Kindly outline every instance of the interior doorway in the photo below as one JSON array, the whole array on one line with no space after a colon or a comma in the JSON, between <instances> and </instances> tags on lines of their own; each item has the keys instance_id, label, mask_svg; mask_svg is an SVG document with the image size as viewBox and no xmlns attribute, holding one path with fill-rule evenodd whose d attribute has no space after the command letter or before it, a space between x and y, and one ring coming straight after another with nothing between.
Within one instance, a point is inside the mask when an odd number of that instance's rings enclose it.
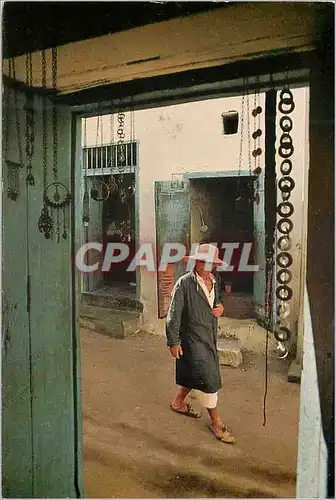
<instances>
[{"instance_id":1,"label":"interior doorway","mask_svg":"<svg viewBox=\"0 0 336 500\"><path fill-rule=\"evenodd\" d=\"M109 270L102 272L104 285L113 286L125 289L128 287L133 290L136 286L136 272L126 271L129 265L133 259L135 254L135 173L120 175L115 175L115 189L110 191L110 196L103 202L102 213L102 233L104 253L106 248L109 243L123 243L129 247L129 255L124 261L111 265Z\"/></svg>"},{"instance_id":2,"label":"interior doorway","mask_svg":"<svg viewBox=\"0 0 336 500\"><path fill-rule=\"evenodd\" d=\"M87 259L89 264L99 264L97 270L86 275L82 280L82 289L83 299L91 299L95 296L114 297L121 297L125 299L137 299L139 289L138 285L137 272L131 272L127 270L135 255L136 249L137 215L136 202L137 169L138 159L138 145L130 133L130 140L120 144L113 139L113 127L109 132L108 137L101 137L100 144L86 146L86 128L96 127L95 133L102 132L102 117L98 116L87 125L86 119L82 119L82 130L84 130L84 146L82 152L82 182L83 198L87 200L83 205L83 216L87 216L87 221L82 230L82 243L99 242L102 246L102 251L88 250ZM120 262L114 262L107 267L103 267L106 251L112 251L115 257L120 250L109 247L109 243L120 243L128 247L128 257Z\"/></svg>"},{"instance_id":3,"label":"interior doorway","mask_svg":"<svg viewBox=\"0 0 336 500\"><path fill-rule=\"evenodd\" d=\"M212 242L218 246L220 255L230 266L227 271L217 272L217 277L221 291L225 294L225 316L244 319L254 317L253 299L254 281L253 271L242 268L242 261L247 255L246 264L250 266L255 264L254 251L255 232L254 227L254 176L237 175L233 176L191 179L190 184L191 208L191 242ZM230 246L233 250L230 257ZM222 246L226 245L227 251Z\"/></svg>"}]
</instances>

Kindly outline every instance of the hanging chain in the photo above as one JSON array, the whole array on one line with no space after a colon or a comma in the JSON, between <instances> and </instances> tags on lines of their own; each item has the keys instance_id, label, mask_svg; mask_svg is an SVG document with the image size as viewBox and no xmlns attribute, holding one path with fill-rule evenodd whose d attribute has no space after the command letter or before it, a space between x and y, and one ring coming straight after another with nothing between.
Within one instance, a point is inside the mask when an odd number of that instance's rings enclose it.
<instances>
[{"instance_id":1,"label":"hanging chain","mask_svg":"<svg viewBox=\"0 0 336 500\"><path fill-rule=\"evenodd\" d=\"M293 166L291 158L294 153L294 147L291 132L293 127L293 123L290 115L293 111L295 107L293 95L287 84L280 93L278 109L282 115L280 118L279 125L282 132L279 142L280 144L278 150L279 155L282 159L280 170L282 176L279 180L278 184L281 194L282 200L277 207L277 213L280 218L277 223L277 229L282 235L277 241L277 246L280 251L277 255L276 261L278 269L276 276L277 281L276 296L279 302L277 304L277 328L274 335L278 342L279 358L284 359L288 354L288 349L285 344L290 340L291 333L288 321L288 317L290 313L290 308L289 301L292 299L293 291L290 285L292 278L292 273L290 269L293 259L290 251L292 244L290 233L293 228L293 223L291 217L294 212L294 206L289 200L295 184L293 179L290 175Z\"/></svg>"},{"instance_id":2,"label":"hanging chain","mask_svg":"<svg viewBox=\"0 0 336 500\"><path fill-rule=\"evenodd\" d=\"M58 182L58 119L57 108L55 102L53 102L52 111L52 116L53 138L53 172L54 182ZM57 85L57 52L56 48L52 48L52 86L56 91Z\"/></svg>"},{"instance_id":3,"label":"hanging chain","mask_svg":"<svg viewBox=\"0 0 336 500\"><path fill-rule=\"evenodd\" d=\"M16 201L19 197L20 193L19 178L19 168L23 166L24 163L23 154L21 143L21 136L19 110L18 97L16 89L13 90L15 114L15 120L17 140L17 146L19 157L19 162L12 161L8 159L9 145L9 133L10 127L9 123L10 109L10 105L12 92L8 89L6 93L6 101L5 105L6 111L6 133L4 139L4 156L7 167L7 195L12 201ZM9 78L15 81L16 79L15 64L15 59L11 58L8 63L9 65Z\"/></svg>"},{"instance_id":4,"label":"hanging chain","mask_svg":"<svg viewBox=\"0 0 336 500\"><path fill-rule=\"evenodd\" d=\"M42 109L42 155L43 177L43 191L45 195L45 193L47 186L47 126L47 105L46 99L45 95L43 98ZM42 49L41 64L42 88L46 90L46 51Z\"/></svg>"},{"instance_id":5,"label":"hanging chain","mask_svg":"<svg viewBox=\"0 0 336 500\"><path fill-rule=\"evenodd\" d=\"M104 180L97 180L97 177L94 177L94 180L90 195L92 199L99 202L103 202L107 200L110 195L110 189L107 183L104 182ZM100 167L102 176L104 175L103 160L102 156L103 132L103 123L101 111L100 109L97 117L96 138L96 151L97 165L100 159ZM100 194L99 191L98 186L100 186ZM99 143L99 138L100 140L100 146Z\"/></svg>"},{"instance_id":6,"label":"hanging chain","mask_svg":"<svg viewBox=\"0 0 336 500\"><path fill-rule=\"evenodd\" d=\"M32 93L28 91L26 98L26 146L27 168L27 173L26 182L28 186L35 186L35 180L32 171L32 163L34 152L35 134L34 125L35 127L34 118L34 97ZM28 87L32 88L32 56L29 52L26 56L26 67L25 65L26 73L26 83Z\"/></svg>"},{"instance_id":7,"label":"hanging chain","mask_svg":"<svg viewBox=\"0 0 336 500\"><path fill-rule=\"evenodd\" d=\"M84 141L84 147L82 150L82 162L84 166L84 184L83 205L83 212L82 219L84 226L88 227L90 220L90 205L88 187L88 162L87 139L87 119L85 116L83 125L84 131L83 129Z\"/></svg>"},{"instance_id":8,"label":"hanging chain","mask_svg":"<svg viewBox=\"0 0 336 500\"><path fill-rule=\"evenodd\" d=\"M63 213L63 226L62 238L67 240L67 219L68 219L66 210L69 206L71 201L71 197L68 187L59 181L58 168L58 116L56 103L53 100L52 105L52 160L53 182L44 188L44 209L46 210L50 207L50 218L53 226L53 222L54 212L56 212L56 231L55 231L58 243L60 242L61 224L61 210ZM57 90L57 48L52 48L52 86L55 91ZM42 212L39 222L39 227L41 232L45 232L45 236L48 240L52 231L46 231L41 222ZM44 216L47 215L45 210ZM45 59L42 60L45 64Z\"/></svg>"},{"instance_id":9,"label":"hanging chain","mask_svg":"<svg viewBox=\"0 0 336 500\"><path fill-rule=\"evenodd\" d=\"M238 169L237 188L236 199L236 203L240 201L241 200L240 185L240 180L242 167L243 155L243 145L244 127L244 123L245 101L245 89L243 92L241 103L240 124L240 143L239 148Z\"/></svg>"},{"instance_id":10,"label":"hanging chain","mask_svg":"<svg viewBox=\"0 0 336 500\"><path fill-rule=\"evenodd\" d=\"M47 97L43 95L42 100L42 163L43 185L43 205L38 223L38 227L41 233L44 233L45 239L50 239L52 235L53 231L53 221L51 216L49 212L49 209L45 201L48 183L47 148ZM42 87L45 91L46 87L46 51L42 49L41 56L41 75Z\"/></svg>"},{"instance_id":11,"label":"hanging chain","mask_svg":"<svg viewBox=\"0 0 336 500\"><path fill-rule=\"evenodd\" d=\"M246 92L247 112L247 127L248 147L248 162L249 174L250 178L252 176L251 155L251 143L250 122L250 98L249 89L248 84L249 86L248 80L249 79L245 78Z\"/></svg>"},{"instance_id":12,"label":"hanging chain","mask_svg":"<svg viewBox=\"0 0 336 500\"><path fill-rule=\"evenodd\" d=\"M110 166L110 176L108 181L107 184L109 188L110 194L115 194L118 190L118 186L116 182L115 178L113 174L114 167L114 163L116 156L116 149L114 143L114 111L112 106L112 102L111 101L110 108L109 133L110 139L110 147L109 145L110 151Z\"/></svg>"}]
</instances>

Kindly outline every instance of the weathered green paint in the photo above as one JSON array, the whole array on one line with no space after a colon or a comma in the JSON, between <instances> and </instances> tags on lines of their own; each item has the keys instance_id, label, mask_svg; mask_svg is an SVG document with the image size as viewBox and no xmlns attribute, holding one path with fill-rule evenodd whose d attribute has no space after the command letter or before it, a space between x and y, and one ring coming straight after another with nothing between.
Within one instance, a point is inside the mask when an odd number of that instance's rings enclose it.
<instances>
[{"instance_id":1,"label":"weathered green paint","mask_svg":"<svg viewBox=\"0 0 336 500\"><path fill-rule=\"evenodd\" d=\"M258 179L254 180L254 192L259 194L259 204L255 200L253 205L254 229L254 240L255 260L256 264L260 266L259 271L254 273L253 290L253 301L255 308L262 310L264 309L265 299L265 281L266 277L265 272L265 215L264 182L264 172L263 170Z\"/></svg>"},{"instance_id":2,"label":"weathered green paint","mask_svg":"<svg viewBox=\"0 0 336 500\"><path fill-rule=\"evenodd\" d=\"M27 190L28 200L24 194L17 203L4 198L4 292L10 307L6 314L11 338L7 352L3 349L3 385L4 389L3 406L3 484L5 496L24 497L44 497L63 498L76 496L75 479L75 464L77 459L74 441L74 431L76 423L74 403L74 376L76 372L75 359L73 355L73 333L71 263L71 237L58 243L46 239L39 231L37 224L41 212L43 192L41 158L42 153L41 98L35 95L35 145L33 167L35 186L25 188L25 168L21 172L20 185L22 192ZM71 166L71 114L69 108L58 106L59 142L59 180L70 188ZM48 144L49 182L52 182L51 119L51 110L48 106ZM20 96L20 114L21 131L24 130L25 118L22 106L25 102L24 96ZM27 314L27 282L30 275L30 314ZM14 123L12 118L9 125L12 129ZM6 180L6 168L3 176Z\"/></svg>"},{"instance_id":3,"label":"weathered green paint","mask_svg":"<svg viewBox=\"0 0 336 500\"><path fill-rule=\"evenodd\" d=\"M3 495L10 497L33 497L32 470L31 402L29 345L26 280L27 276L26 241L25 225L27 221L26 206L25 170L21 167L19 180L21 191L19 200L15 202L10 200L7 196L7 166L3 158L3 199L2 212L3 216L2 263L2 440L2 479ZM13 102L11 98L10 115L9 122L3 120L3 138L8 125L9 139L8 160L19 161L15 128L15 116ZM4 87L4 104L9 91ZM22 107L24 101L21 96L18 104ZM7 110L3 108L4 116Z\"/></svg>"},{"instance_id":4,"label":"weathered green paint","mask_svg":"<svg viewBox=\"0 0 336 500\"><path fill-rule=\"evenodd\" d=\"M189 185L188 181L161 181L163 182L155 181L155 200L156 222L156 245L158 258L160 258L162 249L165 243L180 243L184 245L188 248L190 240L190 204ZM185 271L185 265L181 262L174 264L174 274L175 282Z\"/></svg>"}]
</instances>

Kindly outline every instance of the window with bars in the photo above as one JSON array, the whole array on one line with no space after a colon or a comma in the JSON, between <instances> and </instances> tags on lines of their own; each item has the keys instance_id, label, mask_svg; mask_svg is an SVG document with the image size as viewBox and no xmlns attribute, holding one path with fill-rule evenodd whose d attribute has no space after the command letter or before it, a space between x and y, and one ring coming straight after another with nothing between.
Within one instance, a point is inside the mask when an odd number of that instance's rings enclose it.
<instances>
[{"instance_id":1,"label":"window with bars","mask_svg":"<svg viewBox=\"0 0 336 500\"><path fill-rule=\"evenodd\" d=\"M137 144L134 140L133 142L125 142L122 144L112 144L104 146L83 148L83 170L89 175L102 175L106 169L106 173L114 172L129 173L134 172L138 162L138 153Z\"/></svg>"}]
</instances>

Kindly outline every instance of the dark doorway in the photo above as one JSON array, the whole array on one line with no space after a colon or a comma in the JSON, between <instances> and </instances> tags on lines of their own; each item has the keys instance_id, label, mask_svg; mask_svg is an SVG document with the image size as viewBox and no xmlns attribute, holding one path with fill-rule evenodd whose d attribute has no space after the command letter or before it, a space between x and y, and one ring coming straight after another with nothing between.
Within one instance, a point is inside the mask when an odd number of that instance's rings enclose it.
<instances>
[{"instance_id":1,"label":"dark doorway","mask_svg":"<svg viewBox=\"0 0 336 500\"><path fill-rule=\"evenodd\" d=\"M217 273L217 278L221 290L226 295L224 316L238 318L246 318L254 316L252 300L253 296L253 272L239 269L242 262L244 245L248 244L252 245L247 262L248 265L253 265L254 261L253 251L254 235L253 210L253 177L240 176L232 177L208 178L195 179L191 180L191 234L192 242L212 242L218 245L221 259L226 251L222 247L222 243L233 243L239 245L234 249L229 263L232 269Z\"/></svg>"},{"instance_id":2,"label":"dark doorway","mask_svg":"<svg viewBox=\"0 0 336 500\"><path fill-rule=\"evenodd\" d=\"M102 220L103 239L104 251L108 243L123 243L129 247L129 255L127 259L122 262L111 265L110 270L103 273L103 278L104 284L109 285L123 284L136 287L136 272L130 272L126 270L133 259L135 254L135 174L130 173L128 174L115 175L115 188L111 193L108 199L103 203Z\"/></svg>"}]
</instances>

